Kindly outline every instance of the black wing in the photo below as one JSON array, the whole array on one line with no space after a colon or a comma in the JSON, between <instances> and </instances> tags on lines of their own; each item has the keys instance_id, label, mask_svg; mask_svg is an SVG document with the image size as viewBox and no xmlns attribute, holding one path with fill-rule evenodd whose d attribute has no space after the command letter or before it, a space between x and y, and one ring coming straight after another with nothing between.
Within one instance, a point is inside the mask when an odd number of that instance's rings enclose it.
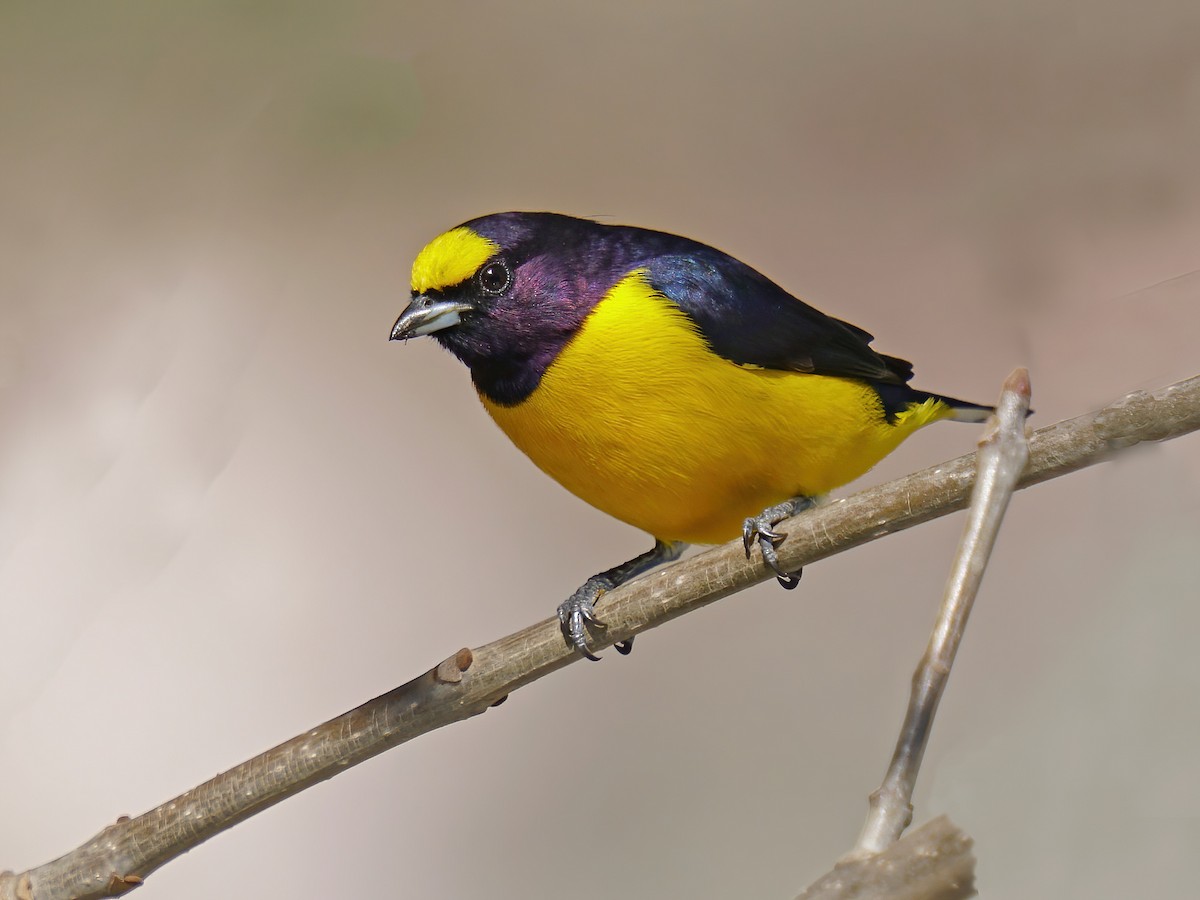
<instances>
[{"instance_id":1,"label":"black wing","mask_svg":"<svg viewBox=\"0 0 1200 900\"><path fill-rule=\"evenodd\" d=\"M685 255L659 255L645 263L652 286L689 314L714 352L736 363L797 372L862 379L891 384L905 384L912 376L912 365L906 361L876 353L869 345L874 337L862 329L829 316L799 300L750 267L713 248L698 245Z\"/></svg>"}]
</instances>

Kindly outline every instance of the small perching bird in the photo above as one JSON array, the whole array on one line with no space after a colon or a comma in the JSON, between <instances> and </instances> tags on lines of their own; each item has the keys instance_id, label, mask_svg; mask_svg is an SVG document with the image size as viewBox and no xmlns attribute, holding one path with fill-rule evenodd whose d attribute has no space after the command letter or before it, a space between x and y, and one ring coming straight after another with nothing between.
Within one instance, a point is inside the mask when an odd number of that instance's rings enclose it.
<instances>
[{"instance_id":1,"label":"small perching bird","mask_svg":"<svg viewBox=\"0 0 1200 900\"><path fill-rule=\"evenodd\" d=\"M467 365L482 402L496 423L536 465L581 499L656 538L654 549L590 578L557 609L565 637L581 654L595 660L587 645L587 627L605 627L594 608L599 595L661 563L677 558L688 543L720 543L742 534L748 557L755 542L784 587L794 587L801 573L781 571L774 547L784 538L773 527L832 489L860 477L919 427L941 419L982 422L992 408L910 388L911 363L873 351L870 333L817 311L745 264L712 247L672 234L548 213L507 212L474 219L435 238L419 253L412 268L412 299L391 330L392 341L429 334Z\"/></svg>"}]
</instances>

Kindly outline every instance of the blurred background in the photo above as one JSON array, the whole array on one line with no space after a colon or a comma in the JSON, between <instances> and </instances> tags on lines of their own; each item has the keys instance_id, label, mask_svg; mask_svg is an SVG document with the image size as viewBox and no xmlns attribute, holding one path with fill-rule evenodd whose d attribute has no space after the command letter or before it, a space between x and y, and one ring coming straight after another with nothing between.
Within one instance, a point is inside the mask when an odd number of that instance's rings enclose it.
<instances>
[{"instance_id":1,"label":"blurred background","mask_svg":"<svg viewBox=\"0 0 1200 900\"><path fill-rule=\"evenodd\" d=\"M387 344L415 254L429 238L467 218L502 209L550 209L686 233L737 255L820 307L873 331L879 350L915 360L918 386L988 402L1014 365L1030 366L1039 427L1200 371L1200 7L1192 2L636 3L124 2L0 6L0 661L0 867L26 869L73 848L120 814L137 814L280 741L413 677L462 646L476 646L543 618L587 576L646 549L649 539L570 497L510 446L477 404L465 369L431 342ZM791 897L851 846L887 761L962 521L957 515L812 566L795 594L768 583L641 637L633 656L574 666L519 692L501 709L401 747L250 820L159 871L146 897L372 896ZM947 812L977 839L979 886L994 897L1186 895L1200 876L1199 655L1200 438L1193 435L1036 488L1015 498L943 707L919 787L917 821ZM947 424L920 433L859 484L875 483L971 450L978 431Z\"/></svg>"}]
</instances>

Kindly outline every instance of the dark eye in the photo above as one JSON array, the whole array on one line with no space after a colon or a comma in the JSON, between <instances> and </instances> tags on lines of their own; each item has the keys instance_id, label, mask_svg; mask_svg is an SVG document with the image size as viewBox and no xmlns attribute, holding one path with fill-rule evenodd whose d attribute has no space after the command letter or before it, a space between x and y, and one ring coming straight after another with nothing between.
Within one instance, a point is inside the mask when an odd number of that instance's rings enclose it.
<instances>
[{"instance_id":1,"label":"dark eye","mask_svg":"<svg viewBox=\"0 0 1200 900\"><path fill-rule=\"evenodd\" d=\"M487 294L497 295L506 291L512 282L512 271L504 260L494 260L483 267L479 272L477 277L479 285L483 292Z\"/></svg>"}]
</instances>

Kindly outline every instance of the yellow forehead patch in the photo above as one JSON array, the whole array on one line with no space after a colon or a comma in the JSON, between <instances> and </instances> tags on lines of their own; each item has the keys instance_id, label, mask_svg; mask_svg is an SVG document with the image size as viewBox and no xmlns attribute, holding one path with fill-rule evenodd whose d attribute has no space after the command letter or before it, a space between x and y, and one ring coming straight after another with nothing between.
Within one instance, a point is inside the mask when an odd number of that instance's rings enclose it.
<instances>
[{"instance_id":1,"label":"yellow forehead patch","mask_svg":"<svg viewBox=\"0 0 1200 900\"><path fill-rule=\"evenodd\" d=\"M490 239L484 238L465 226L461 226L440 235L428 244L418 255L412 267L411 288L415 293L424 293L433 290L443 290L461 283L471 277L483 264L500 250L499 245Z\"/></svg>"}]
</instances>

